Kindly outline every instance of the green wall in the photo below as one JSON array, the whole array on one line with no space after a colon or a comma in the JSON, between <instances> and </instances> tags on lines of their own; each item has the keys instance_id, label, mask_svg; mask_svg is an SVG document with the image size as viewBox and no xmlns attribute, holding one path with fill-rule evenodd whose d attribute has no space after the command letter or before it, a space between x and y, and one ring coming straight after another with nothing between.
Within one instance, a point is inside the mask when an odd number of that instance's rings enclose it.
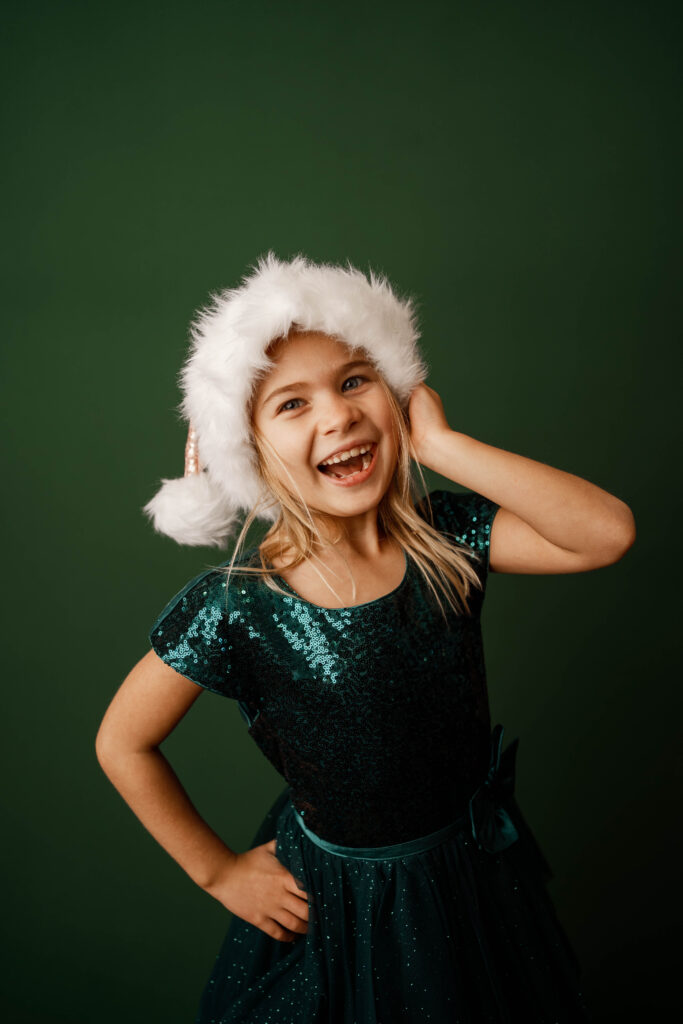
<instances>
[{"instance_id":1,"label":"green wall","mask_svg":"<svg viewBox=\"0 0 683 1024\"><path fill-rule=\"evenodd\" d=\"M647 1015L679 1005L666 980L676 976L670 891L680 852L675 853L679 695L676 563L680 462L673 408L681 383L674 345L680 326L680 22L677 5L657 3L219 3L10 3L3 5L4 338L5 628L3 855L6 886L3 1016L18 1023L125 1024L190 1022L230 916L191 882L139 824L100 770L93 747L97 726L118 685L147 648L147 630L170 596L219 556L215 549L183 549L156 534L140 511L163 477L181 475L185 433L175 411L189 319L213 289L233 284L266 249L378 269L418 301L426 358L454 429L586 477L629 503L637 519L638 541L619 564L578 576L491 576L483 624L493 719L519 738L518 797L555 871L550 891L584 965L586 991L601 1020ZM245 849L282 782L246 735L236 705L205 693L166 745L165 750L202 814L236 849Z\"/></svg>"}]
</instances>

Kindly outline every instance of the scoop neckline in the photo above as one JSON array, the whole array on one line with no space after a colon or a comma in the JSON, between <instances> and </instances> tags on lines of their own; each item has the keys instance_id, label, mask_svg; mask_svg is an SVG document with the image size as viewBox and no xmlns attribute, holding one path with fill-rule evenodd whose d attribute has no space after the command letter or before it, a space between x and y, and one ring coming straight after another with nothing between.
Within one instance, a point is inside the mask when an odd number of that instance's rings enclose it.
<instances>
[{"instance_id":1,"label":"scoop neckline","mask_svg":"<svg viewBox=\"0 0 683 1024\"><path fill-rule=\"evenodd\" d=\"M404 586L408 580L409 572L409 560L404 548L403 553L405 566L403 577L397 586L387 593L373 600L350 606L329 607L319 605L304 598L296 592L284 578L274 573L271 578L277 580L289 591L290 595L302 603L321 611L330 612L348 612L366 608L377 605L386 600L396 595Z\"/></svg>"}]
</instances>

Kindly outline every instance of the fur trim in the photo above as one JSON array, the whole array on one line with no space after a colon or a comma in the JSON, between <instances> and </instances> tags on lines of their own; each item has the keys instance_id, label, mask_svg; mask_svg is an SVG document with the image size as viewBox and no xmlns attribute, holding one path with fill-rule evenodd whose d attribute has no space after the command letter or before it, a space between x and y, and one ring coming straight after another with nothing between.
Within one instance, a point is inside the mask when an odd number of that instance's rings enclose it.
<instances>
[{"instance_id":1,"label":"fur trim","mask_svg":"<svg viewBox=\"0 0 683 1024\"><path fill-rule=\"evenodd\" d=\"M143 511L155 515L155 528L183 544L224 544L238 515L254 507L262 493L247 408L257 379L274 365L265 353L272 340L288 333L292 326L332 334L351 348L364 347L404 408L413 390L429 373L417 347L418 333L412 300L398 298L385 278L370 271L369 279L356 268L313 263L300 254L288 262L281 261L270 250L238 287L211 294L212 304L200 310L191 323L191 350L179 377L183 398L178 411L195 427L201 461L211 475L211 485L204 481L182 488L187 479L169 481Z\"/></svg>"}]
</instances>

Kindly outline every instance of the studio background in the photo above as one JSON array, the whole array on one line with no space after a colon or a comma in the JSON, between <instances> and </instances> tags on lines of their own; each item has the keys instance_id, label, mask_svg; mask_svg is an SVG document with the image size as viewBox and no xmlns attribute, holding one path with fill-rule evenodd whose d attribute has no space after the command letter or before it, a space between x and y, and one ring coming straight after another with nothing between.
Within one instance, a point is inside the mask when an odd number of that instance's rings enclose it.
<instances>
[{"instance_id":1,"label":"studio background","mask_svg":"<svg viewBox=\"0 0 683 1024\"><path fill-rule=\"evenodd\" d=\"M634 511L639 536L621 563L598 571L568 576L490 576L483 621L492 718L519 740L517 797L554 870L550 893L583 964L586 996L600 1020L641 1019L678 1007L674 878L681 856L673 809L679 800L678 541L680 438L674 413L680 393L680 19L674 3L274 3L10 3L3 5L4 272L4 607L3 866L5 885L2 1016L17 1024L188 1024L230 919L226 911L196 886L148 835L102 773L93 750L98 725L118 685L148 648L147 632L163 605L190 579L231 552L183 548L156 534L140 510L164 478L181 475L186 431L176 412L189 320L215 289L233 286L264 251L374 268L417 301L425 354L453 429L580 475L622 498ZM283 783L250 740L235 703L206 692L163 748L204 818L237 850L244 850ZM427 473L430 486L457 487Z\"/></svg>"}]
</instances>

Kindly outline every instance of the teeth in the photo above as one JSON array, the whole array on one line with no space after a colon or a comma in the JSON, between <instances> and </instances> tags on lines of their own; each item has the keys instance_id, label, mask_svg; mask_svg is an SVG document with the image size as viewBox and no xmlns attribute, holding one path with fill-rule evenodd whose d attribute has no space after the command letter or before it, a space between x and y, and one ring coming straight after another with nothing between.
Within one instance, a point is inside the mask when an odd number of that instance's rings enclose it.
<instances>
[{"instance_id":1,"label":"teeth","mask_svg":"<svg viewBox=\"0 0 683 1024\"><path fill-rule=\"evenodd\" d=\"M355 447L334 456L322 462L321 465L330 465L346 461L353 457L371 452L372 445L362 445L364 446ZM364 460L364 468L368 468L367 467Z\"/></svg>"},{"instance_id":2,"label":"teeth","mask_svg":"<svg viewBox=\"0 0 683 1024\"><path fill-rule=\"evenodd\" d=\"M340 474L332 473L335 478L342 479L351 479L360 472L366 471L369 467L372 460L372 454L369 452L364 455L362 462L362 468L346 477Z\"/></svg>"}]
</instances>

